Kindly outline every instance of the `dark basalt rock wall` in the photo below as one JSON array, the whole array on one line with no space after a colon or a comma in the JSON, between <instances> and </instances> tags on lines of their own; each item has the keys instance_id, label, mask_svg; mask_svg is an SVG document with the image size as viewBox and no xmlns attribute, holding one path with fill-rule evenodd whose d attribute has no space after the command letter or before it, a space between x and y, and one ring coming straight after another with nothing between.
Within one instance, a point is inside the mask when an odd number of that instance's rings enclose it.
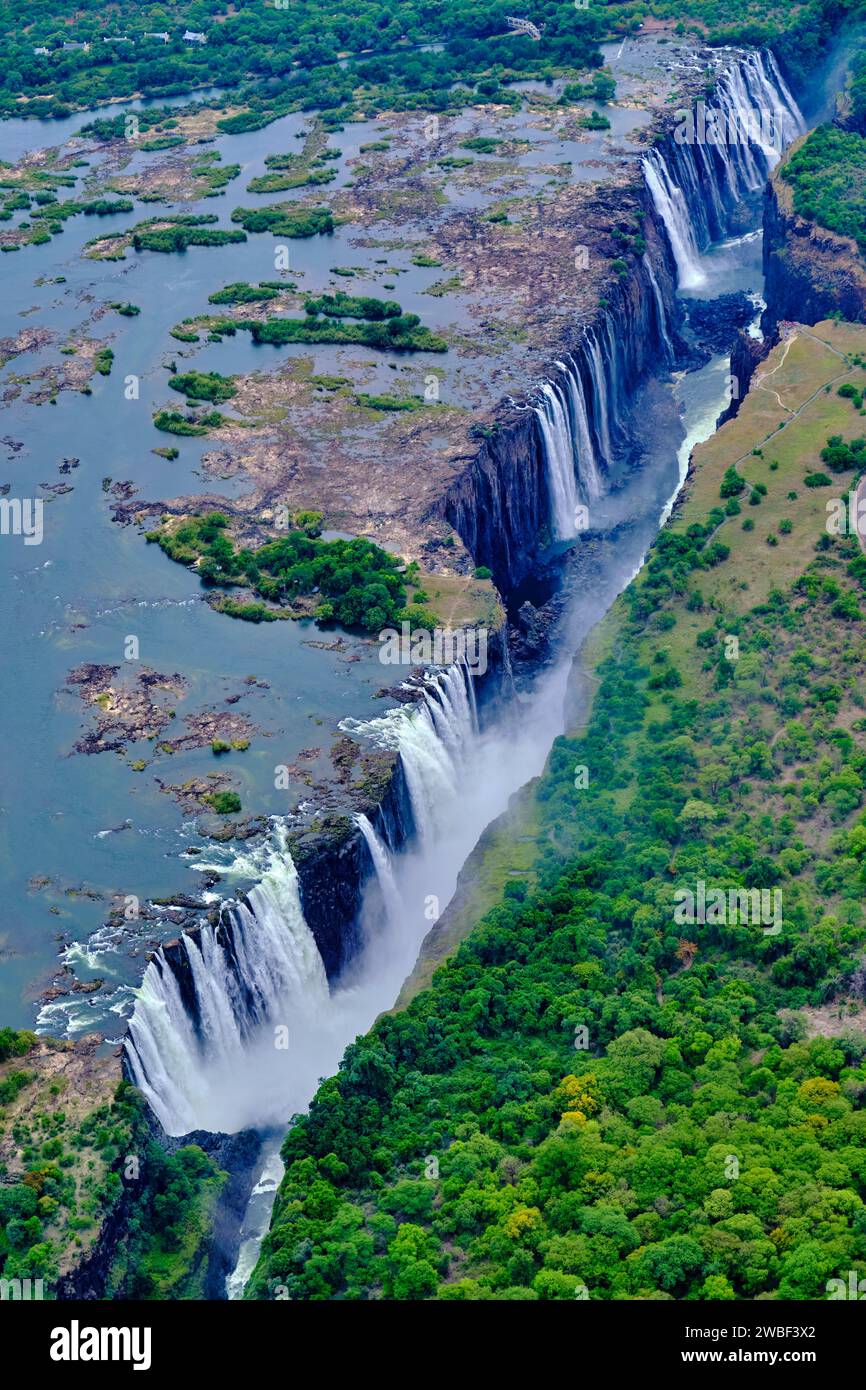
<instances>
[{"instance_id":1,"label":"dark basalt rock wall","mask_svg":"<svg viewBox=\"0 0 866 1390\"><path fill-rule=\"evenodd\" d=\"M195 1131L187 1135L176 1137L162 1136L160 1141L170 1154L190 1144L199 1145L229 1176L216 1203L211 1234L206 1247L206 1267L203 1278L203 1295L205 1299L221 1300L226 1298L225 1281L236 1265L240 1247L241 1227L258 1173L263 1137L258 1131L247 1129L233 1134L211 1133L207 1131Z\"/></svg>"},{"instance_id":2,"label":"dark basalt rock wall","mask_svg":"<svg viewBox=\"0 0 866 1390\"><path fill-rule=\"evenodd\" d=\"M730 372L734 387L729 405L721 414L717 422L717 428L737 414L741 403L748 391L755 371L758 365L767 355L772 345L768 338L761 339L753 337L746 333L739 332L730 356Z\"/></svg>"},{"instance_id":3,"label":"dark basalt rock wall","mask_svg":"<svg viewBox=\"0 0 866 1390\"><path fill-rule=\"evenodd\" d=\"M360 910L364 884L372 868L365 842L359 832L353 829L349 834L310 836L310 847L296 863L300 885L300 896L305 919L314 936L329 978L335 978L357 949ZM177 982L187 1015L198 1025L200 1014L192 970L182 936L162 945L158 958L172 971ZM215 930L230 963L235 955L234 935L236 928L230 909L224 909L220 915L213 914L186 930L185 935L195 937L199 932ZM243 972L235 971L239 981Z\"/></svg>"},{"instance_id":4,"label":"dark basalt rock wall","mask_svg":"<svg viewBox=\"0 0 866 1390\"><path fill-rule=\"evenodd\" d=\"M152 1113L147 1110L147 1121L153 1140L171 1155L187 1145L196 1145L205 1151L228 1176L213 1210L213 1225L207 1240L203 1241L189 1269L189 1275L201 1289L201 1296L208 1299L225 1299L225 1279L236 1264L240 1243L240 1229L258 1170L263 1138L259 1132L249 1129L230 1134L195 1131L182 1136L167 1136ZM75 1268L56 1282L54 1291L58 1300L104 1300L108 1295L109 1277L127 1236L140 1199L137 1185L126 1183L118 1200L104 1221L97 1242Z\"/></svg>"},{"instance_id":5,"label":"dark basalt rock wall","mask_svg":"<svg viewBox=\"0 0 866 1390\"><path fill-rule=\"evenodd\" d=\"M505 401L463 472L445 495L441 511L460 536L475 563L489 568L505 602L533 571L550 536L551 500L542 440L530 401L518 407ZM599 391L606 393L607 413L614 442L624 449L628 447L631 393L642 378L664 366L669 356L666 331L676 354L683 350L679 329L681 311L675 296L675 270L651 200L642 188L636 209L642 213L648 256L633 263L631 273L610 287L608 301L586 328L595 333L605 355L605 380L596 380L584 330L576 329L572 341L563 344L562 356L571 356L583 385L591 431L598 445ZM562 373L551 363L542 374L549 381L561 380ZM650 273L654 276L662 303L661 312Z\"/></svg>"},{"instance_id":6,"label":"dark basalt rock wall","mask_svg":"<svg viewBox=\"0 0 866 1390\"><path fill-rule=\"evenodd\" d=\"M505 593L529 573L551 511L543 453L534 415L530 410L517 411L508 407L479 445L478 451L447 495L443 512L478 565L488 566L501 593Z\"/></svg>"},{"instance_id":7,"label":"dark basalt rock wall","mask_svg":"<svg viewBox=\"0 0 866 1390\"><path fill-rule=\"evenodd\" d=\"M475 681L476 701L483 724L513 680L509 646L519 664L529 667L543 659L551 615L528 610L521 587L548 567L543 552L551 537L551 500L542 440L531 396L519 404L506 400L476 436L464 468L436 508L459 534L474 563L489 567L508 610L512 610L512 624L489 636L488 671ZM601 458L601 420L605 417L616 454L626 456L632 445L631 401L636 387L649 375L675 365L686 365L694 352L682 335L682 307L676 296L676 269L666 234L644 182L636 176L634 185L614 196L619 214L640 217L646 251L632 256L628 275L610 277L593 321L576 326L557 354L579 377L597 460ZM361 831L353 827L312 834L293 847L305 917L317 942L329 978L336 979L360 946L360 916L365 886L375 870ZM396 852L414 832L411 804L399 757L379 805L366 811L381 838ZM682 168L684 186L694 187L696 225L702 242L731 230L725 165L713 166L713 188L701 186L699 173ZM197 1003L185 950L177 941L163 948L164 959L178 980L189 1014L197 1019ZM691 148L676 143L671 128L659 146L672 167L694 158ZM562 370L550 362L538 375L562 383ZM231 954L231 925L224 920L218 927ZM593 337L599 350L590 352Z\"/></svg>"},{"instance_id":8,"label":"dark basalt rock wall","mask_svg":"<svg viewBox=\"0 0 866 1390\"><path fill-rule=\"evenodd\" d=\"M354 831L345 838L321 840L310 854L296 863L300 882L300 895L305 919L315 938L328 978L335 978L359 947L360 915L364 884L372 868L366 844L359 832Z\"/></svg>"},{"instance_id":9,"label":"dark basalt rock wall","mask_svg":"<svg viewBox=\"0 0 866 1390\"><path fill-rule=\"evenodd\" d=\"M328 978L334 981L361 947L361 911L366 884L375 871L370 852L361 832L342 817L342 825L305 834L291 847L299 879L301 903L306 921L316 941ZM413 811L403 765L397 756L379 804L368 809L368 816L378 835L393 853L399 851L415 832ZM496 706L508 677L506 632L504 628L488 636L487 671L475 678L476 702L482 726ZM157 960L175 976L187 1015L198 1025L200 1014L193 974L182 936L163 944ZM231 911L212 908L186 929L186 935L215 930L230 962L235 954L234 935L236 928Z\"/></svg>"},{"instance_id":10,"label":"dark basalt rock wall","mask_svg":"<svg viewBox=\"0 0 866 1390\"><path fill-rule=\"evenodd\" d=\"M761 321L766 337L776 338L780 323L786 320L813 324L838 312L849 321L866 322L866 267L855 242L802 219L793 212L790 190L777 174L766 188L764 199L764 231L763 254L767 308Z\"/></svg>"}]
</instances>

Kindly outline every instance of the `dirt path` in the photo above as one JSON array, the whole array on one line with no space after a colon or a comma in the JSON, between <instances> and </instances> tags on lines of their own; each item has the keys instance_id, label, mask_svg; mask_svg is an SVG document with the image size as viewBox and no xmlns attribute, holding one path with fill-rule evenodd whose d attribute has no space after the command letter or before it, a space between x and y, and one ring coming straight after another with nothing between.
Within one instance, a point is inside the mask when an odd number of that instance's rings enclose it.
<instances>
[{"instance_id":1,"label":"dirt path","mask_svg":"<svg viewBox=\"0 0 866 1390\"><path fill-rule=\"evenodd\" d=\"M771 390L770 394L774 395L781 408L788 411L790 418L781 424L766 438L765 443L769 443L773 439L795 420L820 396L830 387L844 380L849 374L851 369L847 364L846 357L829 343L798 324L797 330L787 338L783 355L780 361L772 371L757 377L753 390L766 389L763 383L781 369L796 338L802 334L827 349L846 363L846 370L823 383L796 409L792 411L784 405L776 391ZM753 455L751 450L735 460L731 466L736 469Z\"/></svg>"}]
</instances>

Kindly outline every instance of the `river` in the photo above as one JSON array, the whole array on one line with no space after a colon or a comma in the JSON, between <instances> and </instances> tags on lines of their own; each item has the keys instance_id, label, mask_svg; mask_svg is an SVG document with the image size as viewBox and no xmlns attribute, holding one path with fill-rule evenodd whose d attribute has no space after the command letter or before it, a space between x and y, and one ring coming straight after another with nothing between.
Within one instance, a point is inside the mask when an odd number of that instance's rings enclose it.
<instances>
[{"instance_id":1,"label":"river","mask_svg":"<svg viewBox=\"0 0 866 1390\"><path fill-rule=\"evenodd\" d=\"M5 405L3 476L17 496L40 496L39 484L57 482L63 460L79 460L63 473L73 490L46 497L44 541L37 548L4 536L0 554L9 654L0 671L6 717L0 829L0 885L16 916L0 930L4 966L0 1018L16 1027L33 1025L70 1037L96 1028L119 1041L136 1000L147 950L160 926L105 931L106 908L133 895L141 901L198 889L196 867L218 870L228 893L271 881L277 902L293 903L291 880L277 847L216 849L150 775L142 778L129 764L153 750L130 745L126 756L73 754L84 713L66 684L69 668L90 662L121 666L128 637L136 636L142 664L162 672L180 671L188 684L187 710L241 695L242 707L265 733L232 769L240 779L243 805L275 815L273 769L350 719L353 736L388 745L400 715L382 715L382 669L375 644L356 642L351 657L309 645L318 632L311 624L256 625L230 621L211 610L192 576L112 519L103 479L125 480L149 499L212 491L231 496L242 482L205 476L200 463L208 442L184 439L177 461L151 452L168 441L150 424L154 409L166 403L165 363L183 356L168 329L200 311L218 285L273 276L273 245L269 238L172 257L145 254L118 263L82 258L93 219L77 218L49 243L0 258L6 336L30 324L46 325L58 335L45 353L14 356L2 369L2 383L57 360L66 335L105 331L93 308L115 298L144 306L138 319L109 320L116 363L110 377L94 377L92 396L60 392L56 404L32 404L20 390ZM380 870L366 913L366 949L334 986L302 970L264 1029L179 1086L177 1103L152 1097L168 1128L232 1129L253 1125L271 1129L228 1295L240 1296L265 1231L280 1167L276 1151L281 1123L308 1103L320 1077L333 1072L347 1043L395 1000L432 922L451 900L461 867L484 829L543 766L553 738L564 729L571 664L587 634L636 571L684 480L690 450L711 433L728 397L728 357L718 357L695 371L646 379L634 392L630 413L641 422L639 457L613 461L605 494L593 509L593 553L566 561L579 568L560 636L557 660L482 729L451 686L428 718L441 746L431 755L437 782L424 834ZM760 233L754 225L700 251L701 298L742 290L760 296ZM367 266L352 291L377 293L376 247L362 245L342 226L333 237L303 242L293 263L318 289L334 265ZM261 131L216 140L224 161L241 164L243 181L266 172L265 155L294 146L310 119L295 113ZM456 298L425 296L438 272L405 264L399 286L400 302L432 328L469 327ZM46 141L67 141L85 122L78 117L50 123L11 122L0 128L0 154L10 160ZM245 373L275 360L241 336L196 350L196 369ZM382 123L364 122L339 133L338 183L345 183L362 144L381 136ZM38 995L57 970L59 949L79 981L106 981L94 994L72 992L45 1003ZM179 784L213 766L209 748L173 755L169 780ZM574 177L596 180L598 145L544 150L583 167ZM623 105L613 116L624 159L647 113ZM515 116L513 127L527 139L526 180L536 179L538 129ZM183 213L217 212L229 227L225 198L183 204ZM274 1022L286 1023L290 1046L278 1057L271 1041ZM607 52L612 68L636 62L634 44ZM315 371L339 368L339 351L316 351ZM110 219L112 233L142 220L139 209ZM138 400L125 400L123 383L132 374L140 383ZM464 387L470 398L481 380L476 366ZM396 744L411 759L402 725ZM429 738L416 757L430 759Z\"/></svg>"}]
</instances>

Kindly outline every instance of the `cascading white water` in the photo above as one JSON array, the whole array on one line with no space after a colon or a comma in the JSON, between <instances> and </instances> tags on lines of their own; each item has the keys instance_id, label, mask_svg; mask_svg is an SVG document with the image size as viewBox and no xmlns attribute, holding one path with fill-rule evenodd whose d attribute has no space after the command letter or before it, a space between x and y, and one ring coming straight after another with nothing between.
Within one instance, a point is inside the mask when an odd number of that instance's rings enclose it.
<instances>
[{"instance_id":1,"label":"cascading white water","mask_svg":"<svg viewBox=\"0 0 866 1390\"><path fill-rule=\"evenodd\" d=\"M576 534L575 517L579 499L575 474L574 459L567 408L561 389L557 383L543 382L540 387L541 399L535 409L542 440L552 508L553 532L558 539L569 539Z\"/></svg>"},{"instance_id":2,"label":"cascading white water","mask_svg":"<svg viewBox=\"0 0 866 1390\"><path fill-rule=\"evenodd\" d=\"M367 739L375 745L399 751L411 803L416 831L421 843L429 843L442 828L459 787L459 771L475 728L475 718L467 684L472 680L462 664L457 664L427 679L421 700L393 708L374 720L344 719L339 726L342 731Z\"/></svg>"},{"instance_id":3,"label":"cascading white water","mask_svg":"<svg viewBox=\"0 0 866 1390\"><path fill-rule=\"evenodd\" d=\"M742 138L727 145L734 156L741 152L749 187L754 190L762 184L767 172L774 167L782 152L805 128L803 118L772 53L766 50L746 54L723 75L718 84L716 101L727 119L728 130L737 130ZM763 168L758 157L763 155Z\"/></svg>"},{"instance_id":4,"label":"cascading white water","mask_svg":"<svg viewBox=\"0 0 866 1390\"><path fill-rule=\"evenodd\" d=\"M695 289L706 281L700 253L726 233L730 211L760 189L786 146L805 129L802 115L770 51L741 53L720 76L711 101L703 110L691 111L690 118L674 134L675 146L667 157L656 147L641 161L645 180L657 212L664 225L677 268L679 289Z\"/></svg>"},{"instance_id":5,"label":"cascading white water","mask_svg":"<svg viewBox=\"0 0 866 1390\"><path fill-rule=\"evenodd\" d=\"M419 947L452 896L460 869L486 826L507 804L510 796L541 770L549 745L551 728L560 728L567 666L562 663L554 673L544 672L529 703L514 703L498 728L480 731L472 717L471 678L457 665L440 674L430 698L454 719L457 737L449 746L460 748L460 766L455 771L456 794L437 803L435 821L424 841L417 836L389 861L400 907L395 919L381 911L380 893L364 905L365 925L368 906L378 918L366 933L364 949L332 988L330 999L303 1039L303 1051L288 1055L299 1073L290 1092L297 1102L286 1106L285 1115L306 1108L320 1077L334 1074L346 1045L361 1032L365 1032L379 1013L392 1007L417 957ZM346 731L399 750L405 770L414 767L420 779L431 770L425 760L428 749L417 727L432 727L431 707L425 701L363 724L346 720ZM228 1297L240 1297L267 1227L260 1208L269 1196L258 1193L235 1270L227 1282ZM429 797L413 803L416 816L429 805ZM434 767L434 787L443 785Z\"/></svg>"},{"instance_id":6,"label":"cascading white water","mask_svg":"<svg viewBox=\"0 0 866 1390\"><path fill-rule=\"evenodd\" d=\"M147 967L129 1026L125 1049L131 1073L168 1133L181 1134L197 1128L232 1132L246 1124L284 1121L308 1094L309 1075L321 1050L336 1060L345 1041L338 1010L334 1011L322 958L303 913L297 872L288 849L286 822L276 819L267 842L251 852L227 852L226 859L196 861L198 869L215 869L224 877L256 882L245 895L224 903L218 925L179 938L177 970L161 948ZM421 843L428 842L448 824L459 789L460 770L477 727L468 671L461 664L428 676L421 701L364 724L347 720L342 727L399 750ZM390 855L366 817L357 817L358 825L369 847L389 923L397 928L402 913ZM287 1056L302 1038L311 1048L307 1064L291 1057L290 1084L286 1080ZM186 970L190 974L183 990L179 982Z\"/></svg>"},{"instance_id":7,"label":"cascading white water","mask_svg":"<svg viewBox=\"0 0 866 1390\"><path fill-rule=\"evenodd\" d=\"M581 498L590 503L602 495L604 488L591 431L583 383L574 358L555 362L563 381L543 382L539 388L541 398L534 408L540 431L551 499L553 531L556 539L572 539L579 531L577 511ZM608 419L607 386L597 342L594 337L589 342L588 361L593 383L594 405L598 413L602 452L608 463L612 457Z\"/></svg>"},{"instance_id":8,"label":"cascading white water","mask_svg":"<svg viewBox=\"0 0 866 1390\"><path fill-rule=\"evenodd\" d=\"M180 937L181 969L188 967L195 997L195 1013L188 1010L177 977L163 950L157 952L146 970L130 1022L125 1051L134 1078L168 1133L181 1134L196 1128L232 1131L262 1116L243 1086L250 1058L263 1049L275 1050L274 1026L303 1027L328 1000L328 985L321 956L302 912L297 872L287 847L284 823L275 821L268 842L253 852L236 854L228 864L198 863L199 869L216 868L224 875L258 880L244 898L225 903L218 928L205 925L200 932Z\"/></svg>"},{"instance_id":9,"label":"cascading white water","mask_svg":"<svg viewBox=\"0 0 866 1390\"><path fill-rule=\"evenodd\" d=\"M538 772L549 746L551 728L560 728L565 663L493 738L476 740L471 678L458 666L438 676L419 702L365 723L345 720L341 728L400 751L420 843L397 861L386 859L396 894L411 924L399 942L388 929L358 963L357 978L328 992L321 960L302 915L294 867L286 854L279 856L296 891L273 909L280 941L285 929L284 911L292 918L290 959L298 965L284 991L271 994L257 940L260 924L258 902L233 907L232 933L203 935L201 947L184 940L201 1016L198 1026L189 1018L171 967L154 960L145 976L128 1047L131 1068L160 1116L176 1116L167 1127L177 1134L196 1126L225 1130L286 1116L306 1106L320 1076L334 1072L346 1042L392 1002L430 921L425 906L433 888L437 914L448 900L457 871L483 829L506 803L509 794ZM579 484L588 496L593 472L600 487L590 416L600 454L608 461L608 392L615 421L617 353L596 365L588 343L585 378L592 372L593 398L588 409L578 368L562 362L563 384L546 383L536 410L552 482L555 436L544 434L544 422L567 434L567 448L559 432L556 442L562 486L572 488L569 517L573 520ZM276 1054L273 1044L273 1021L291 1023L296 1016L301 1026L287 1054ZM212 969L224 983L210 992L202 974ZM371 842L360 825L370 848L383 899L386 893ZM162 1109L155 1088L157 1076L168 1097ZM318 968L302 947L312 942ZM610 350L612 330L609 321L603 330ZM220 1065L213 1065L222 1048L228 1053ZM194 1076L189 1076L189 1057L196 1059ZM542 402L555 403L549 418Z\"/></svg>"},{"instance_id":10,"label":"cascading white water","mask_svg":"<svg viewBox=\"0 0 866 1390\"><path fill-rule=\"evenodd\" d=\"M653 292L659 329L664 343L668 362L673 362L675 354L669 334L667 323L667 316L663 298L649 256L644 252L643 261Z\"/></svg>"},{"instance_id":11,"label":"cascading white water","mask_svg":"<svg viewBox=\"0 0 866 1390\"><path fill-rule=\"evenodd\" d=\"M601 451L606 464L610 466L613 461L613 452L610 433L607 386L600 344L593 328L589 327L586 335L594 392L594 400L599 424L598 428Z\"/></svg>"},{"instance_id":12,"label":"cascading white water","mask_svg":"<svg viewBox=\"0 0 866 1390\"><path fill-rule=\"evenodd\" d=\"M569 659L578 638L607 607L616 591L642 563L643 543L631 544L628 530L619 554L621 567L608 593L584 593L573 617L574 629L564 642L564 663L540 679L531 697L522 691L498 727L472 739L470 685L464 673L455 667L421 701L364 724L345 720L343 729L399 751L419 833L416 843L389 862L401 904L400 932L394 932L388 922L380 935L373 936L347 989L333 991L328 1013L339 1017L344 1037L353 1037L352 1026L393 1003L418 944L453 892L457 873L495 808L505 807L510 791L521 785L542 766L553 730L560 730ZM592 393L604 394L615 417L618 394L616 346L609 321L600 330L603 372L586 344L585 377L592 376ZM595 460L589 414L582 390L568 396L566 416L571 422L571 463L575 481L579 477L577 461ZM701 427L688 408L683 414L689 444L711 429L722 403L717 394L700 413ZM604 418L594 397L590 414L601 454L604 449ZM239 1291L258 1242L252 1241L233 1288ZM567 360L559 365L562 383L581 380ZM668 352L671 348L662 304L657 297L658 321ZM321 1059L318 1035L309 1037L309 1048L317 1057L320 1075L328 1070ZM564 408L564 385L550 391ZM550 421L538 403L539 427ZM548 451L553 440L540 431ZM648 268L654 295L659 290ZM665 505L671 506L675 491L668 496Z\"/></svg>"},{"instance_id":13,"label":"cascading white water","mask_svg":"<svg viewBox=\"0 0 866 1390\"><path fill-rule=\"evenodd\" d=\"M786 147L800 135L806 133L807 125L800 108L784 78L777 61L771 50L764 50L751 56L759 61L771 101L775 100L775 108L777 115L777 139L775 145L776 152L779 157Z\"/></svg>"},{"instance_id":14,"label":"cascading white water","mask_svg":"<svg viewBox=\"0 0 866 1390\"><path fill-rule=\"evenodd\" d=\"M479 733L480 727L477 702L472 671L467 660L463 656L460 663L461 670L468 694L468 700L473 729L475 733Z\"/></svg>"},{"instance_id":15,"label":"cascading white water","mask_svg":"<svg viewBox=\"0 0 866 1390\"><path fill-rule=\"evenodd\" d=\"M389 850L378 835L368 817L362 813L355 815L355 820L368 847L382 896L386 914L392 923L399 923L401 912L401 901L394 874Z\"/></svg>"},{"instance_id":16,"label":"cascading white water","mask_svg":"<svg viewBox=\"0 0 866 1390\"><path fill-rule=\"evenodd\" d=\"M696 288L705 282L705 276L700 266L700 258L692 221L683 191L673 180L664 158L659 150L654 150L642 160L644 176L657 212L665 227L677 269L679 288Z\"/></svg>"}]
</instances>

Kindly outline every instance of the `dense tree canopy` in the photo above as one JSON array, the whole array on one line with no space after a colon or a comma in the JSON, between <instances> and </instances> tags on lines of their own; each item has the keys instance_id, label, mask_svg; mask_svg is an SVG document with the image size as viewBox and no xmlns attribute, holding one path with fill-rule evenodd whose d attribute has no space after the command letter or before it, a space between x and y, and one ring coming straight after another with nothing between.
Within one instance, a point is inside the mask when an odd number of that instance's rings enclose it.
<instances>
[{"instance_id":1,"label":"dense tree canopy","mask_svg":"<svg viewBox=\"0 0 866 1390\"><path fill-rule=\"evenodd\" d=\"M811 563L792 587L738 615L707 599L706 576L727 564L741 505L731 497L701 524L684 522L661 533L640 578L619 603L590 719L582 736L558 739L535 795L541 825L539 861L527 881L517 880L414 1002L355 1042L284 1141L286 1175L248 1296L305 1299L825 1298L827 1282L866 1260L866 1036L845 1001L866 941L862 896L866 861L866 757L851 731L864 728L862 599L866 562L849 539L821 537ZM775 917L709 912L682 926L674 911L676 887L701 881L780 904ZM738 634L738 660L725 657L730 633Z\"/></svg>"}]
</instances>

